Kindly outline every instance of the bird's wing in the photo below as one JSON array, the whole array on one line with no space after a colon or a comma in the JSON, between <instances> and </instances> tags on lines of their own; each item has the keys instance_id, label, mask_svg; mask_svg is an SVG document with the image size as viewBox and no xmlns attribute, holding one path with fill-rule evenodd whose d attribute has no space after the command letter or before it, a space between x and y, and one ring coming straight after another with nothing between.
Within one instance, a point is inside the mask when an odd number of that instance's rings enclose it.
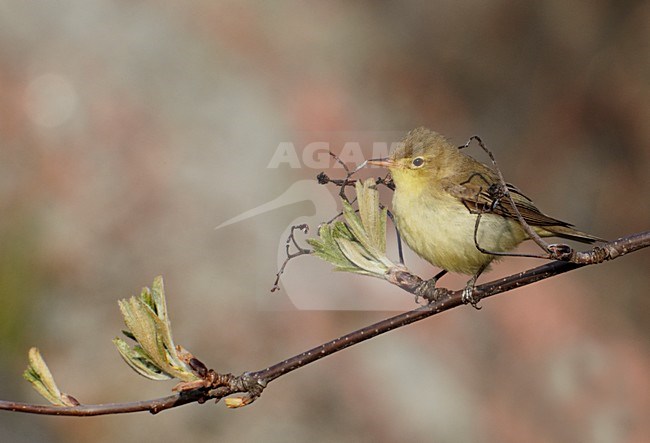
<instances>
[{"instance_id":1,"label":"bird's wing","mask_svg":"<svg viewBox=\"0 0 650 443\"><path fill-rule=\"evenodd\" d=\"M474 173L470 177L455 175L443 179L443 189L453 196L459 199L471 212L491 213L514 219L518 218L509 198L505 196L498 196L499 181L493 171L486 168L482 173ZM534 205L532 201L513 185L507 183L507 188L523 219L531 226L562 226L571 227L571 224L545 215Z\"/></svg>"}]
</instances>

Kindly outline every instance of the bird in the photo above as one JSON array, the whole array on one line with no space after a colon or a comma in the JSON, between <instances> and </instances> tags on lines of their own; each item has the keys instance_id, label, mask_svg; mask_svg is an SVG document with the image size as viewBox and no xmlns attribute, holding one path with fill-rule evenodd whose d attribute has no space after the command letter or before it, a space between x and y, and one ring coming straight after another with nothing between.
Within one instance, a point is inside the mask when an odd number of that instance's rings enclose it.
<instances>
[{"instance_id":1,"label":"bird","mask_svg":"<svg viewBox=\"0 0 650 443\"><path fill-rule=\"evenodd\" d=\"M442 271L426 282L424 289L433 290L437 280L448 272L470 275L461 300L476 307L473 292L478 277L489 268L493 261L512 250L530 237L520 222L509 198L505 197L499 174L491 168L466 154L460 149L443 136L423 126L411 131L386 158L367 160L368 164L389 168L395 188L392 200L392 213L399 235L416 254ZM544 214L516 186L505 184L519 214L539 237L559 237L589 244L606 240L577 230L571 224Z\"/></svg>"}]
</instances>

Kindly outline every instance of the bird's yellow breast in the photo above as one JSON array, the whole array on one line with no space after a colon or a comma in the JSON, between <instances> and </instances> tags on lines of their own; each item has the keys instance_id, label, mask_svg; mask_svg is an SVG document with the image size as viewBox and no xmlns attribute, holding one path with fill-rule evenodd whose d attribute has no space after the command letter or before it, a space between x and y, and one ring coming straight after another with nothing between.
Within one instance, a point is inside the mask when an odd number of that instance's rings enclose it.
<instances>
[{"instance_id":1,"label":"bird's yellow breast","mask_svg":"<svg viewBox=\"0 0 650 443\"><path fill-rule=\"evenodd\" d=\"M398 184L393 196L393 209L398 229L403 239L413 251L433 265L452 272L467 274L474 274L493 260L495 256L483 253L477 249L474 240L474 234L477 215L471 214L461 201L442 190L424 186L420 183L402 183ZM498 252L505 252L511 250L527 237L518 222L493 214L482 214L477 234L478 243L483 249Z\"/></svg>"}]
</instances>

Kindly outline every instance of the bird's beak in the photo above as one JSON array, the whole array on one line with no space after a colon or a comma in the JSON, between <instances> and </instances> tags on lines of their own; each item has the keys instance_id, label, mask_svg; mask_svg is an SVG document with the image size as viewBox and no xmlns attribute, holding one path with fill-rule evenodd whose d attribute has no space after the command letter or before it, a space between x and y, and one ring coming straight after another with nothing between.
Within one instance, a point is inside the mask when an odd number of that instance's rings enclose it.
<instances>
[{"instance_id":1,"label":"bird's beak","mask_svg":"<svg viewBox=\"0 0 650 443\"><path fill-rule=\"evenodd\" d=\"M367 164L388 168L392 167L396 164L395 163L392 159L388 158L382 158L378 159L372 159L367 161Z\"/></svg>"}]
</instances>

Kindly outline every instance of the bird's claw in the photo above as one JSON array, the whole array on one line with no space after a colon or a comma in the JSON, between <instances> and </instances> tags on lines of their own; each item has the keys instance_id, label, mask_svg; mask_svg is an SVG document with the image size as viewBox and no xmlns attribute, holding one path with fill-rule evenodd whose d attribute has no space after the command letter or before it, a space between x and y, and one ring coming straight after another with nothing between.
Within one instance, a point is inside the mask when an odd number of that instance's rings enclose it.
<instances>
[{"instance_id":1,"label":"bird's claw","mask_svg":"<svg viewBox=\"0 0 650 443\"><path fill-rule=\"evenodd\" d=\"M462 293L461 300L464 304L470 304L474 308L478 310L483 309L477 304L480 302L480 298L476 298L473 294L474 290L474 286L472 283L471 285L467 285L464 289Z\"/></svg>"}]
</instances>

